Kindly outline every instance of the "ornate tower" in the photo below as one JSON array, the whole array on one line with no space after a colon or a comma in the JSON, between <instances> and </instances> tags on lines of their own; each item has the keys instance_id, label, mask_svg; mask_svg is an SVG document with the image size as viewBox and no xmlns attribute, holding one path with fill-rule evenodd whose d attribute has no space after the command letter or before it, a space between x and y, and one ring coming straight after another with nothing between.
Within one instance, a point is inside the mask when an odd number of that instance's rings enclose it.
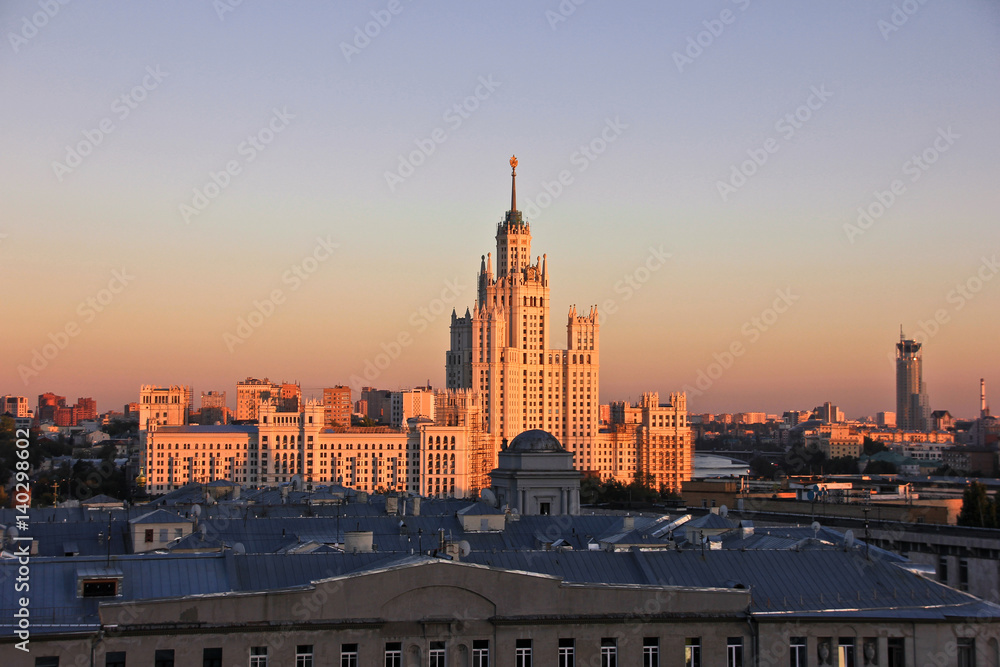
<instances>
[{"instance_id":1,"label":"ornate tower","mask_svg":"<svg viewBox=\"0 0 1000 667\"><path fill-rule=\"evenodd\" d=\"M453 311L451 327L451 348L446 355L446 376L449 389L472 389L483 394L483 414L492 443L492 456L475 467L485 486L490 485L487 474L496 464L496 452L502 443L529 429L543 429L558 437L567 449L577 453L577 467L584 467L581 454L593 441L599 426L599 325L596 305L587 315L577 316L575 305L569 312L566 349L549 349L548 336L551 328L547 255L536 257L532 263L530 225L524 221L516 203L516 157L511 157L511 206L496 227L496 274L492 253L481 257L476 305L461 318Z\"/></svg>"}]
</instances>

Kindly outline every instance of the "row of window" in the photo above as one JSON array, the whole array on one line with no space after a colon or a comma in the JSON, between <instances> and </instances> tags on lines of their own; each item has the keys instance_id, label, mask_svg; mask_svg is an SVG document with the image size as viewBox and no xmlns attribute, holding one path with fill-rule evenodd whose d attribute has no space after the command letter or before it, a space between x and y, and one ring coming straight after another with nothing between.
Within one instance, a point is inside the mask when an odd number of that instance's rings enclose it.
<instances>
[{"instance_id":1,"label":"row of window","mask_svg":"<svg viewBox=\"0 0 1000 667\"><path fill-rule=\"evenodd\" d=\"M815 652L820 664L838 664L844 667L855 667L857 658L854 638L838 638L836 657L832 655L832 638L819 638ZM807 637L791 637L789 643L789 667L806 667L809 663ZM886 643L886 667L903 667L906 663L904 638L887 638ZM958 667L976 667L975 638L957 638L956 653ZM576 639L562 638L557 641L557 667L576 667ZM744 637L731 637L727 639L726 667L744 667ZM602 637L600 645L600 667L618 667L618 639ZM534 658L532 639L519 639L515 641L514 667L532 667ZM660 667L659 638L645 637L642 646L642 667ZM701 637L685 639L684 667L702 667L702 648ZM472 640L472 667L490 667L490 640ZM445 641L430 641L426 662L429 667L446 667L447 646ZM383 661L384 667L402 667L403 650L401 642L387 642L384 649ZM865 637L862 643L862 660L865 665L879 665L880 661L877 637ZM340 667L359 667L359 648L357 643L344 643L340 651ZM254 646L249 649L249 667L269 667L269 660L272 656L268 646ZM294 667L314 667L316 657L313 645L297 645ZM202 667L222 667L223 653L221 648L204 648L202 659ZM157 649L154 655L154 667L175 667L174 649ZM104 667L126 667L126 652L119 651L106 653ZM35 658L35 667L59 667L59 657L43 656Z\"/></svg>"}]
</instances>

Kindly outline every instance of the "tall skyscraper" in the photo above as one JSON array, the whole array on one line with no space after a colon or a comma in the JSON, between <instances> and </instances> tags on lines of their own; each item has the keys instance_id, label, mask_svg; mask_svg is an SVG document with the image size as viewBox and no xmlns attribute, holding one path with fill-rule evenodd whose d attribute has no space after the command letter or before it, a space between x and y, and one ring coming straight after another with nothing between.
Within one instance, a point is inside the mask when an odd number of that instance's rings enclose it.
<instances>
[{"instance_id":1,"label":"tall skyscraper","mask_svg":"<svg viewBox=\"0 0 1000 667\"><path fill-rule=\"evenodd\" d=\"M911 339L906 339L901 328L900 333L900 341L897 345L896 365L897 427L904 430L927 431L930 427L930 409L926 391L926 385L922 379L922 365L921 344Z\"/></svg>"},{"instance_id":2,"label":"tall skyscraper","mask_svg":"<svg viewBox=\"0 0 1000 667\"><path fill-rule=\"evenodd\" d=\"M523 219L516 202L516 157L511 157L512 177L511 205L496 230L496 274L491 253L482 257L474 312L467 311L463 317L452 314L450 348L446 355L446 380L448 389L472 389L481 392L487 434L494 446L484 450L481 460L471 461L474 474L481 475L482 489L489 486L488 472L495 467L497 446L526 430L543 429L555 435L567 449L576 453L578 461L593 444L599 425L599 325L596 305L582 316L575 306L570 306L566 326L566 349L549 348L548 337L553 324L550 318L549 277L546 256L536 257L532 263L530 225Z\"/></svg>"}]
</instances>

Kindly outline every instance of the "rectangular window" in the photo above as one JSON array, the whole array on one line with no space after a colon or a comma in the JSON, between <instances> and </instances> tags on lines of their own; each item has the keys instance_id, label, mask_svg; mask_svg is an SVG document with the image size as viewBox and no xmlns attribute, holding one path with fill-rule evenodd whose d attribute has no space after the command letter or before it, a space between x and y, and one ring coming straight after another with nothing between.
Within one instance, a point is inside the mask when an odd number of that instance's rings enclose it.
<instances>
[{"instance_id":1,"label":"rectangular window","mask_svg":"<svg viewBox=\"0 0 1000 667\"><path fill-rule=\"evenodd\" d=\"M789 649L790 662L789 663L790 667L806 667L807 663L806 659L807 653L806 637L791 637Z\"/></svg>"},{"instance_id":2,"label":"rectangular window","mask_svg":"<svg viewBox=\"0 0 1000 667\"><path fill-rule=\"evenodd\" d=\"M472 667L489 667L489 640L473 640L472 657Z\"/></svg>"},{"instance_id":3,"label":"rectangular window","mask_svg":"<svg viewBox=\"0 0 1000 667\"><path fill-rule=\"evenodd\" d=\"M268 647L264 646L256 646L254 647L250 647L249 667L267 667L268 663Z\"/></svg>"},{"instance_id":4,"label":"rectangular window","mask_svg":"<svg viewBox=\"0 0 1000 667\"><path fill-rule=\"evenodd\" d=\"M116 652L107 652L105 658L105 667L126 667L126 652L122 651L118 651Z\"/></svg>"},{"instance_id":5,"label":"rectangular window","mask_svg":"<svg viewBox=\"0 0 1000 667\"><path fill-rule=\"evenodd\" d=\"M59 656L53 657L37 657L34 663L36 667L59 667Z\"/></svg>"},{"instance_id":6,"label":"rectangular window","mask_svg":"<svg viewBox=\"0 0 1000 667\"><path fill-rule=\"evenodd\" d=\"M439 641L431 641L428 654L429 659L428 661L429 667L446 667L446 651L445 642Z\"/></svg>"},{"instance_id":7,"label":"rectangular window","mask_svg":"<svg viewBox=\"0 0 1000 667\"><path fill-rule=\"evenodd\" d=\"M222 667L222 648L205 648L203 651L203 667Z\"/></svg>"},{"instance_id":8,"label":"rectangular window","mask_svg":"<svg viewBox=\"0 0 1000 667\"><path fill-rule=\"evenodd\" d=\"M160 649L155 651L154 656L154 667L174 667L174 649Z\"/></svg>"},{"instance_id":9,"label":"rectangular window","mask_svg":"<svg viewBox=\"0 0 1000 667\"><path fill-rule=\"evenodd\" d=\"M575 663L575 639L571 638L560 638L558 641L558 667L574 667Z\"/></svg>"},{"instance_id":10,"label":"rectangular window","mask_svg":"<svg viewBox=\"0 0 1000 667\"><path fill-rule=\"evenodd\" d=\"M855 667L855 639L852 637L839 637L838 643L839 667Z\"/></svg>"},{"instance_id":11,"label":"rectangular window","mask_svg":"<svg viewBox=\"0 0 1000 667\"><path fill-rule=\"evenodd\" d=\"M743 667L743 637L729 637L727 640L727 667Z\"/></svg>"},{"instance_id":12,"label":"rectangular window","mask_svg":"<svg viewBox=\"0 0 1000 667\"><path fill-rule=\"evenodd\" d=\"M385 644L384 661L384 667L402 667L402 644L399 642L390 642Z\"/></svg>"},{"instance_id":13,"label":"rectangular window","mask_svg":"<svg viewBox=\"0 0 1000 667\"><path fill-rule=\"evenodd\" d=\"M154 540L154 529L145 529L144 534L144 543L152 543Z\"/></svg>"},{"instance_id":14,"label":"rectangular window","mask_svg":"<svg viewBox=\"0 0 1000 667\"><path fill-rule=\"evenodd\" d=\"M115 597L118 593L118 579L94 580L84 581L82 584L82 597L88 598L91 597Z\"/></svg>"},{"instance_id":15,"label":"rectangular window","mask_svg":"<svg viewBox=\"0 0 1000 667\"><path fill-rule=\"evenodd\" d=\"M957 663L958 667L976 667L975 642L975 638L957 638Z\"/></svg>"},{"instance_id":16,"label":"rectangular window","mask_svg":"<svg viewBox=\"0 0 1000 667\"><path fill-rule=\"evenodd\" d=\"M887 667L905 667L905 647L903 638L894 637L887 640Z\"/></svg>"},{"instance_id":17,"label":"rectangular window","mask_svg":"<svg viewBox=\"0 0 1000 667\"><path fill-rule=\"evenodd\" d=\"M659 667L659 639L655 637L645 637L643 640L643 667Z\"/></svg>"},{"instance_id":18,"label":"rectangular window","mask_svg":"<svg viewBox=\"0 0 1000 667\"><path fill-rule=\"evenodd\" d=\"M342 644L341 653L341 667L358 667L358 645L354 643L350 644Z\"/></svg>"},{"instance_id":19,"label":"rectangular window","mask_svg":"<svg viewBox=\"0 0 1000 667\"><path fill-rule=\"evenodd\" d=\"M959 562L959 589L963 591L968 591L969 575L968 558L961 558Z\"/></svg>"},{"instance_id":20,"label":"rectangular window","mask_svg":"<svg viewBox=\"0 0 1000 667\"><path fill-rule=\"evenodd\" d=\"M701 667L701 637L696 637L694 638L686 638L685 643L685 667Z\"/></svg>"},{"instance_id":21,"label":"rectangular window","mask_svg":"<svg viewBox=\"0 0 1000 667\"><path fill-rule=\"evenodd\" d=\"M532 639L517 639L515 645L515 667L532 667Z\"/></svg>"},{"instance_id":22,"label":"rectangular window","mask_svg":"<svg viewBox=\"0 0 1000 667\"><path fill-rule=\"evenodd\" d=\"M617 640L613 638L602 638L601 643L601 667L617 667Z\"/></svg>"},{"instance_id":23,"label":"rectangular window","mask_svg":"<svg viewBox=\"0 0 1000 667\"><path fill-rule=\"evenodd\" d=\"M296 658L295 667L313 667L313 661L314 657L313 650L313 645L297 645L296 652Z\"/></svg>"}]
</instances>

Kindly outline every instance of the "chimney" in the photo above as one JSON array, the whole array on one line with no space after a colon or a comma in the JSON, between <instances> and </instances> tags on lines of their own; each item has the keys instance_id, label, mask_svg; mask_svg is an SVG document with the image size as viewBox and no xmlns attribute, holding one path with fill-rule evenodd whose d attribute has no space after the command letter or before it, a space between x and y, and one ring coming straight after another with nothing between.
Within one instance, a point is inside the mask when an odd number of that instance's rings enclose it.
<instances>
[{"instance_id":1,"label":"chimney","mask_svg":"<svg viewBox=\"0 0 1000 667\"><path fill-rule=\"evenodd\" d=\"M630 516L631 515L626 515L623 519L623 532L627 532L634 529L634 517Z\"/></svg>"},{"instance_id":2,"label":"chimney","mask_svg":"<svg viewBox=\"0 0 1000 667\"><path fill-rule=\"evenodd\" d=\"M983 377L980 381L981 385L981 417L985 418L989 415L989 411L987 407L986 399L985 380Z\"/></svg>"},{"instance_id":3,"label":"chimney","mask_svg":"<svg viewBox=\"0 0 1000 667\"><path fill-rule=\"evenodd\" d=\"M420 516L421 504L421 497L417 496L413 498L412 516Z\"/></svg>"},{"instance_id":4,"label":"chimney","mask_svg":"<svg viewBox=\"0 0 1000 667\"><path fill-rule=\"evenodd\" d=\"M347 531L344 535L344 551L347 553L369 553L373 551L373 531L359 531Z\"/></svg>"},{"instance_id":5,"label":"chimney","mask_svg":"<svg viewBox=\"0 0 1000 667\"><path fill-rule=\"evenodd\" d=\"M395 496L386 496L386 513L389 515L394 515L398 514L399 499Z\"/></svg>"}]
</instances>

